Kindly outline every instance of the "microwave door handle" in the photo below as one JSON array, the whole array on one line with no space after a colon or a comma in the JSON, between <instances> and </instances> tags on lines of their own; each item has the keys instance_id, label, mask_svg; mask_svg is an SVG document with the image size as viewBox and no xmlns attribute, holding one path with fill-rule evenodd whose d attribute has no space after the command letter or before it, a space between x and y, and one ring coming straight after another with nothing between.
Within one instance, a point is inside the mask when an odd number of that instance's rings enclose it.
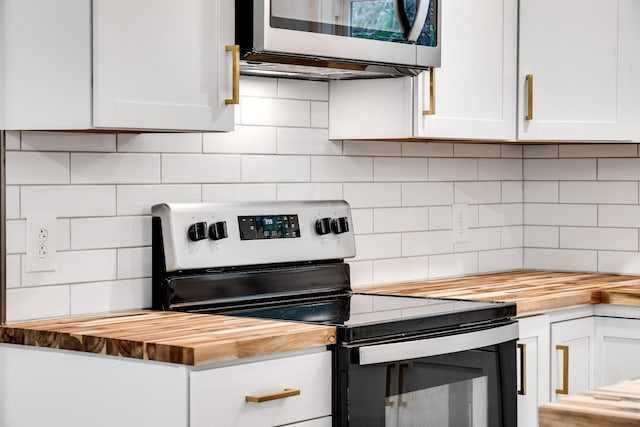
<instances>
[{"instance_id":1,"label":"microwave door handle","mask_svg":"<svg viewBox=\"0 0 640 427\"><path fill-rule=\"evenodd\" d=\"M401 32L407 37L407 32L410 27L405 5L405 0L396 0L394 1L396 16L396 18L400 26Z\"/></svg>"},{"instance_id":2,"label":"microwave door handle","mask_svg":"<svg viewBox=\"0 0 640 427\"><path fill-rule=\"evenodd\" d=\"M406 36L408 41L412 42L416 42L421 33L426 21L428 14L430 3L431 0L417 0L416 10L416 14L413 25Z\"/></svg>"}]
</instances>

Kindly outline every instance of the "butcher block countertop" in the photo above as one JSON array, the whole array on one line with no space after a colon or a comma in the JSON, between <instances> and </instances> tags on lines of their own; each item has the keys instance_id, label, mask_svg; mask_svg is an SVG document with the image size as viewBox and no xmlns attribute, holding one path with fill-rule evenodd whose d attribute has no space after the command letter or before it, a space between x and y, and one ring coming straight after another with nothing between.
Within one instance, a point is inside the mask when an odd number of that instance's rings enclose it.
<instances>
[{"instance_id":1,"label":"butcher block countertop","mask_svg":"<svg viewBox=\"0 0 640 427\"><path fill-rule=\"evenodd\" d=\"M73 318L67 318L11 324L0 327L0 343L18 344L80 351L101 354L190 365L196 365L328 345L336 342L336 332L334 327L287 322L213 315L157 311L137 311Z\"/></svg>"},{"instance_id":2,"label":"butcher block countertop","mask_svg":"<svg viewBox=\"0 0 640 427\"><path fill-rule=\"evenodd\" d=\"M519 271L415 282L411 282L370 287L358 289L358 291L391 294L508 302L516 302L518 315L525 315L578 305L604 303L640 306L640 276L588 273L553 272L530 270L517 270Z\"/></svg>"},{"instance_id":3,"label":"butcher block countertop","mask_svg":"<svg viewBox=\"0 0 640 427\"><path fill-rule=\"evenodd\" d=\"M570 427L627 427L640 425L640 379L621 382L611 386L602 387L592 391L572 396L539 407L539 427L553 427L557 426Z\"/></svg>"}]
</instances>

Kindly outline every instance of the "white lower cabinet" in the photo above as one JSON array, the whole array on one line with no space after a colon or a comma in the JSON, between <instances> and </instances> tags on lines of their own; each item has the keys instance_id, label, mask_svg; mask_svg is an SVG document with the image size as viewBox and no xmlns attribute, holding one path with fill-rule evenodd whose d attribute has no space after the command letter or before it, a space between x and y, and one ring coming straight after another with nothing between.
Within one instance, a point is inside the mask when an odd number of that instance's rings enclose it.
<instances>
[{"instance_id":1,"label":"white lower cabinet","mask_svg":"<svg viewBox=\"0 0 640 427\"><path fill-rule=\"evenodd\" d=\"M518 427L538 427L538 406L549 402L549 319L547 315L538 315L519 319L520 338L517 344L518 422Z\"/></svg>"},{"instance_id":2,"label":"white lower cabinet","mask_svg":"<svg viewBox=\"0 0 640 427\"><path fill-rule=\"evenodd\" d=\"M305 421L295 426L312 427L330 425L331 405L331 352L310 354L224 367L190 372L190 427L224 426L229 427L269 427Z\"/></svg>"},{"instance_id":3,"label":"white lower cabinet","mask_svg":"<svg viewBox=\"0 0 640 427\"><path fill-rule=\"evenodd\" d=\"M595 387L614 384L624 380L640 377L640 332L640 319L604 317L596 317L595 328L596 348Z\"/></svg>"}]
</instances>

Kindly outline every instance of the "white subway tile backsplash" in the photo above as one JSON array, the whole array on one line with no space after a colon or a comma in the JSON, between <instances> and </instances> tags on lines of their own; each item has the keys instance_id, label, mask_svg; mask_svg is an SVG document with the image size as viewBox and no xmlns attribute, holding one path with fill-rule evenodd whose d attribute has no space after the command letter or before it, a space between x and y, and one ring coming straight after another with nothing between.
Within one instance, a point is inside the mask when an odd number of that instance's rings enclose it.
<instances>
[{"instance_id":1,"label":"white subway tile backsplash","mask_svg":"<svg viewBox=\"0 0 640 427\"><path fill-rule=\"evenodd\" d=\"M638 251L638 233L637 229L616 228L566 227L560 227L560 247L571 249L594 249L624 251Z\"/></svg>"},{"instance_id":2,"label":"white subway tile backsplash","mask_svg":"<svg viewBox=\"0 0 640 427\"><path fill-rule=\"evenodd\" d=\"M263 154L276 154L277 128L268 126L237 126L233 132L224 132L206 133L202 134L202 152L207 153L226 153L233 154L240 153Z\"/></svg>"},{"instance_id":3,"label":"white subway tile backsplash","mask_svg":"<svg viewBox=\"0 0 640 427\"><path fill-rule=\"evenodd\" d=\"M77 315L93 313L128 310L142 307L147 308L151 307L151 279L133 279L108 282L78 284L70 285L70 311L71 315Z\"/></svg>"},{"instance_id":4,"label":"white subway tile backsplash","mask_svg":"<svg viewBox=\"0 0 640 427\"><path fill-rule=\"evenodd\" d=\"M242 157L242 182L309 182L311 173L309 157L303 156L266 156L253 155Z\"/></svg>"},{"instance_id":5,"label":"white subway tile backsplash","mask_svg":"<svg viewBox=\"0 0 640 427\"><path fill-rule=\"evenodd\" d=\"M616 159L600 158L598 161L598 180L627 180L640 181L640 158L628 159Z\"/></svg>"},{"instance_id":6,"label":"white subway tile backsplash","mask_svg":"<svg viewBox=\"0 0 640 427\"><path fill-rule=\"evenodd\" d=\"M478 159L478 180L522 180L523 174L523 161L520 159Z\"/></svg>"},{"instance_id":7,"label":"white subway tile backsplash","mask_svg":"<svg viewBox=\"0 0 640 427\"><path fill-rule=\"evenodd\" d=\"M283 183L281 184L277 184L277 200L338 200L343 199L343 186L339 183Z\"/></svg>"},{"instance_id":8,"label":"white subway tile backsplash","mask_svg":"<svg viewBox=\"0 0 640 427\"><path fill-rule=\"evenodd\" d=\"M120 217L76 219L71 219L71 248L75 250L130 247L144 246L151 245L151 216L146 216L140 217L135 216L131 217Z\"/></svg>"},{"instance_id":9,"label":"white subway tile backsplash","mask_svg":"<svg viewBox=\"0 0 640 427\"><path fill-rule=\"evenodd\" d=\"M597 271L597 250L591 250L548 249L524 248L524 268L565 271L581 271L592 272Z\"/></svg>"},{"instance_id":10,"label":"white subway tile backsplash","mask_svg":"<svg viewBox=\"0 0 640 427\"><path fill-rule=\"evenodd\" d=\"M627 227L640 228L640 206L636 205L600 205L598 208L598 226L605 227Z\"/></svg>"},{"instance_id":11,"label":"white subway tile backsplash","mask_svg":"<svg viewBox=\"0 0 640 427\"><path fill-rule=\"evenodd\" d=\"M610 204L638 204L638 182L574 182L559 182L560 198L559 196L560 203L587 203Z\"/></svg>"},{"instance_id":12,"label":"white subway tile backsplash","mask_svg":"<svg viewBox=\"0 0 640 427\"><path fill-rule=\"evenodd\" d=\"M356 256L353 261L368 260L390 258L396 258L401 256L401 249L402 245L401 240L401 234L397 233L391 233L387 234L380 234L360 235L355 237L356 247Z\"/></svg>"},{"instance_id":13,"label":"white subway tile backsplash","mask_svg":"<svg viewBox=\"0 0 640 427\"><path fill-rule=\"evenodd\" d=\"M465 252L480 251L500 249L501 247L501 229L497 227L493 228L476 228L468 230L468 242L454 243L454 248L455 252Z\"/></svg>"},{"instance_id":14,"label":"white subway tile backsplash","mask_svg":"<svg viewBox=\"0 0 640 427\"><path fill-rule=\"evenodd\" d=\"M282 126L309 127L311 124L311 106L309 101L294 100L251 97L241 97L240 108L240 123L244 125L273 126Z\"/></svg>"},{"instance_id":15,"label":"white subway tile backsplash","mask_svg":"<svg viewBox=\"0 0 640 427\"><path fill-rule=\"evenodd\" d=\"M117 152L150 152L155 153L162 152L169 153L173 152L178 153L202 153L202 134L194 133L169 133L165 134L159 133L126 134L124 133L117 136Z\"/></svg>"},{"instance_id":16,"label":"white subway tile backsplash","mask_svg":"<svg viewBox=\"0 0 640 427\"><path fill-rule=\"evenodd\" d=\"M61 219L59 218L56 222L57 229L56 232L57 239L56 250L59 251L67 251L71 249L70 242L70 219Z\"/></svg>"},{"instance_id":17,"label":"white subway tile backsplash","mask_svg":"<svg viewBox=\"0 0 640 427\"><path fill-rule=\"evenodd\" d=\"M401 156L401 142L385 141L369 141L349 140L345 140L343 153L344 155L363 156Z\"/></svg>"},{"instance_id":18,"label":"white subway tile backsplash","mask_svg":"<svg viewBox=\"0 0 640 427\"><path fill-rule=\"evenodd\" d=\"M191 183L195 184L206 183L218 183L239 182L241 175L241 156L237 155L212 155L168 154L162 156L162 183Z\"/></svg>"},{"instance_id":19,"label":"white subway tile backsplash","mask_svg":"<svg viewBox=\"0 0 640 427\"><path fill-rule=\"evenodd\" d=\"M454 144L454 157L471 157L475 158L486 157L500 157L500 146L495 144L478 144L475 143L471 144Z\"/></svg>"},{"instance_id":20,"label":"white subway tile backsplash","mask_svg":"<svg viewBox=\"0 0 640 427\"><path fill-rule=\"evenodd\" d=\"M329 122L329 111L328 102L311 102L311 119L310 126L314 128L328 128Z\"/></svg>"},{"instance_id":21,"label":"white subway tile backsplash","mask_svg":"<svg viewBox=\"0 0 640 427\"><path fill-rule=\"evenodd\" d=\"M377 181L428 181L428 164L427 159L419 158L411 158L407 157L403 158L385 157L374 158L374 180Z\"/></svg>"},{"instance_id":22,"label":"white subway tile backsplash","mask_svg":"<svg viewBox=\"0 0 640 427\"><path fill-rule=\"evenodd\" d=\"M601 251L598 252L598 271L605 273L627 274L634 275L640 275L640 253L636 252Z\"/></svg>"},{"instance_id":23,"label":"white subway tile backsplash","mask_svg":"<svg viewBox=\"0 0 640 427\"><path fill-rule=\"evenodd\" d=\"M522 248L524 239L524 228L519 225L517 226L501 227L501 242L500 244L501 248Z\"/></svg>"},{"instance_id":24,"label":"white subway tile backsplash","mask_svg":"<svg viewBox=\"0 0 640 427\"><path fill-rule=\"evenodd\" d=\"M452 229L452 206L436 206L434 207L429 207L429 230Z\"/></svg>"},{"instance_id":25,"label":"white subway tile backsplash","mask_svg":"<svg viewBox=\"0 0 640 427\"><path fill-rule=\"evenodd\" d=\"M636 144L559 144L559 157L587 158L612 157L638 157L638 148Z\"/></svg>"},{"instance_id":26,"label":"white subway tile backsplash","mask_svg":"<svg viewBox=\"0 0 640 427\"><path fill-rule=\"evenodd\" d=\"M203 185L202 194L202 201L206 202L250 201L272 201L277 200L277 185L274 183L265 183L263 184L217 184Z\"/></svg>"},{"instance_id":27,"label":"white subway tile backsplash","mask_svg":"<svg viewBox=\"0 0 640 427\"><path fill-rule=\"evenodd\" d=\"M28 152L6 151L6 167L5 171L6 177L6 184L10 185L27 184L68 184L70 179L70 168L69 153L35 152Z\"/></svg>"},{"instance_id":28,"label":"white subway tile backsplash","mask_svg":"<svg viewBox=\"0 0 640 427\"><path fill-rule=\"evenodd\" d=\"M374 233L380 233L417 231L428 230L428 208L424 207L403 207L401 208L384 208L374 209Z\"/></svg>"},{"instance_id":29,"label":"white subway tile backsplash","mask_svg":"<svg viewBox=\"0 0 640 427\"><path fill-rule=\"evenodd\" d=\"M17 253L24 253L26 250L26 220L6 220L6 250L8 254Z\"/></svg>"},{"instance_id":30,"label":"white subway tile backsplash","mask_svg":"<svg viewBox=\"0 0 640 427\"><path fill-rule=\"evenodd\" d=\"M100 133L52 132L22 132L22 151L72 151L95 152L116 152L116 135L112 134Z\"/></svg>"},{"instance_id":31,"label":"white subway tile backsplash","mask_svg":"<svg viewBox=\"0 0 640 427\"><path fill-rule=\"evenodd\" d=\"M15 288L21 286L21 256L18 254L11 255L6 255L6 288Z\"/></svg>"},{"instance_id":32,"label":"white subway tile backsplash","mask_svg":"<svg viewBox=\"0 0 640 427\"><path fill-rule=\"evenodd\" d=\"M484 203L500 203L501 199L501 186L499 181L488 181L484 182L461 182L455 183L455 203L479 204Z\"/></svg>"},{"instance_id":33,"label":"white subway tile backsplash","mask_svg":"<svg viewBox=\"0 0 640 427\"><path fill-rule=\"evenodd\" d=\"M424 280L428 278L428 257L416 257L414 258L407 257L401 258L373 261L373 281L376 283L381 283L404 282L409 281Z\"/></svg>"},{"instance_id":34,"label":"white subway tile backsplash","mask_svg":"<svg viewBox=\"0 0 640 427\"><path fill-rule=\"evenodd\" d=\"M504 158L520 158L520 160L523 156L523 147L519 145L501 145L501 157Z\"/></svg>"},{"instance_id":35,"label":"white subway tile backsplash","mask_svg":"<svg viewBox=\"0 0 640 427\"><path fill-rule=\"evenodd\" d=\"M596 180L596 159L524 159L524 180Z\"/></svg>"},{"instance_id":36,"label":"white subway tile backsplash","mask_svg":"<svg viewBox=\"0 0 640 427\"><path fill-rule=\"evenodd\" d=\"M506 181L501 183L502 185L502 203L522 203L524 200L524 194L523 181Z\"/></svg>"},{"instance_id":37,"label":"white subway tile backsplash","mask_svg":"<svg viewBox=\"0 0 640 427\"><path fill-rule=\"evenodd\" d=\"M270 78L257 77L251 76L241 76L240 83L240 96L248 96L263 97L276 98L278 94L278 80Z\"/></svg>"},{"instance_id":38,"label":"white subway tile backsplash","mask_svg":"<svg viewBox=\"0 0 640 427\"><path fill-rule=\"evenodd\" d=\"M373 209L351 209L352 222L353 222L352 226L355 234L372 234L374 231L374 216Z\"/></svg>"},{"instance_id":39,"label":"white subway tile backsplash","mask_svg":"<svg viewBox=\"0 0 640 427\"><path fill-rule=\"evenodd\" d=\"M521 225L523 216L523 204L495 204L493 205L482 205L478 206L478 226L483 227L506 226Z\"/></svg>"},{"instance_id":40,"label":"white subway tile backsplash","mask_svg":"<svg viewBox=\"0 0 640 427\"><path fill-rule=\"evenodd\" d=\"M504 249L492 251L487 251L479 252L478 257L478 273L484 273L504 271L517 269L521 269L523 265L523 248L513 248L511 249Z\"/></svg>"},{"instance_id":41,"label":"white subway tile backsplash","mask_svg":"<svg viewBox=\"0 0 640 427\"><path fill-rule=\"evenodd\" d=\"M21 146L21 131L5 131L5 145L7 150L20 150Z\"/></svg>"},{"instance_id":42,"label":"white subway tile backsplash","mask_svg":"<svg viewBox=\"0 0 640 427\"><path fill-rule=\"evenodd\" d=\"M280 98L302 99L328 101L329 99L329 83L320 81L309 81L289 79L278 79L278 85L277 96Z\"/></svg>"},{"instance_id":43,"label":"white subway tile backsplash","mask_svg":"<svg viewBox=\"0 0 640 427\"><path fill-rule=\"evenodd\" d=\"M327 129L306 128L278 128L277 133L277 152L280 154L299 154L322 155L342 155L342 141L332 141L328 139L328 133Z\"/></svg>"},{"instance_id":44,"label":"white subway tile backsplash","mask_svg":"<svg viewBox=\"0 0 640 427\"><path fill-rule=\"evenodd\" d=\"M408 182L402 184L402 206L422 206L445 205L449 205L453 204L454 198L454 187L453 183L447 182L437 182L433 183L421 182Z\"/></svg>"},{"instance_id":45,"label":"white subway tile backsplash","mask_svg":"<svg viewBox=\"0 0 640 427\"><path fill-rule=\"evenodd\" d=\"M453 157L454 149L454 144L448 143L437 143L415 142L402 142L402 155L409 157Z\"/></svg>"},{"instance_id":46,"label":"white subway tile backsplash","mask_svg":"<svg viewBox=\"0 0 640 427\"><path fill-rule=\"evenodd\" d=\"M455 253L457 254L452 254L432 256L429 257L429 278L451 277L478 273L478 253Z\"/></svg>"},{"instance_id":47,"label":"white subway tile backsplash","mask_svg":"<svg viewBox=\"0 0 640 427\"><path fill-rule=\"evenodd\" d=\"M523 148L523 157L527 159L536 158L553 158L558 157L558 145L524 145Z\"/></svg>"},{"instance_id":48,"label":"white subway tile backsplash","mask_svg":"<svg viewBox=\"0 0 640 427\"><path fill-rule=\"evenodd\" d=\"M160 183L160 154L138 154L120 153L107 155L96 153L71 153L71 184L102 184L113 183L117 184Z\"/></svg>"},{"instance_id":49,"label":"white subway tile backsplash","mask_svg":"<svg viewBox=\"0 0 640 427\"><path fill-rule=\"evenodd\" d=\"M117 251L117 278L122 279L139 278L150 277L152 273L152 254L151 247L141 247L137 248L119 248Z\"/></svg>"},{"instance_id":50,"label":"white subway tile backsplash","mask_svg":"<svg viewBox=\"0 0 640 427\"><path fill-rule=\"evenodd\" d=\"M82 186L71 185L59 186L23 186L21 193L21 211L23 217L46 214L52 214L57 217L116 216L116 186L106 185L99 186L91 185Z\"/></svg>"},{"instance_id":51,"label":"white subway tile backsplash","mask_svg":"<svg viewBox=\"0 0 640 427\"><path fill-rule=\"evenodd\" d=\"M344 183L344 197L352 207L399 207L401 203L402 192L400 183Z\"/></svg>"},{"instance_id":52,"label":"white subway tile backsplash","mask_svg":"<svg viewBox=\"0 0 640 427\"><path fill-rule=\"evenodd\" d=\"M524 247L541 248L559 248L559 227L553 226L524 226Z\"/></svg>"},{"instance_id":53,"label":"white subway tile backsplash","mask_svg":"<svg viewBox=\"0 0 640 427\"><path fill-rule=\"evenodd\" d=\"M524 213L524 225L544 225L567 226L597 226L597 205L575 204L525 204Z\"/></svg>"},{"instance_id":54,"label":"white subway tile backsplash","mask_svg":"<svg viewBox=\"0 0 640 427\"><path fill-rule=\"evenodd\" d=\"M350 284L353 290L365 286L373 284L373 261L349 261L350 273Z\"/></svg>"},{"instance_id":55,"label":"white subway tile backsplash","mask_svg":"<svg viewBox=\"0 0 640 427\"><path fill-rule=\"evenodd\" d=\"M466 159L462 158L458 159L436 158L429 158L429 180L434 181L473 181L477 180L478 174L478 160L474 159Z\"/></svg>"},{"instance_id":56,"label":"white subway tile backsplash","mask_svg":"<svg viewBox=\"0 0 640 427\"><path fill-rule=\"evenodd\" d=\"M200 202L202 198L202 190L200 185L117 185L117 215L148 215L151 211L151 206L161 203L192 202Z\"/></svg>"},{"instance_id":57,"label":"white subway tile backsplash","mask_svg":"<svg viewBox=\"0 0 640 427\"><path fill-rule=\"evenodd\" d=\"M22 187L16 186L5 186L6 218L9 219L13 219L20 218L20 188Z\"/></svg>"},{"instance_id":58,"label":"white subway tile backsplash","mask_svg":"<svg viewBox=\"0 0 640 427\"><path fill-rule=\"evenodd\" d=\"M556 181L524 181L524 201L532 203L557 203L559 200L559 183Z\"/></svg>"},{"instance_id":59,"label":"white subway tile backsplash","mask_svg":"<svg viewBox=\"0 0 640 427\"><path fill-rule=\"evenodd\" d=\"M49 272L26 272L25 268L24 255L22 259L22 286L38 286L86 282L112 280L116 279L117 273L117 264L116 249L111 250L74 251L64 252L58 252L56 258L56 270Z\"/></svg>"},{"instance_id":60,"label":"white subway tile backsplash","mask_svg":"<svg viewBox=\"0 0 640 427\"><path fill-rule=\"evenodd\" d=\"M402 256L416 256L449 253L453 252L453 238L451 230L442 230L438 231L420 232L407 233L403 233L402 238Z\"/></svg>"},{"instance_id":61,"label":"white subway tile backsplash","mask_svg":"<svg viewBox=\"0 0 640 427\"><path fill-rule=\"evenodd\" d=\"M318 156L311 158L311 180L318 182L352 182L373 181L373 159L369 157L354 157Z\"/></svg>"},{"instance_id":62,"label":"white subway tile backsplash","mask_svg":"<svg viewBox=\"0 0 640 427\"><path fill-rule=\"evenodd\" d=\"M6 294L7 316L7 322L13 322L40 318L44 318L66 316L70 314L70 296L69 286L46 286L48 287L8 289Z\"/></svg>"}]
</instances>

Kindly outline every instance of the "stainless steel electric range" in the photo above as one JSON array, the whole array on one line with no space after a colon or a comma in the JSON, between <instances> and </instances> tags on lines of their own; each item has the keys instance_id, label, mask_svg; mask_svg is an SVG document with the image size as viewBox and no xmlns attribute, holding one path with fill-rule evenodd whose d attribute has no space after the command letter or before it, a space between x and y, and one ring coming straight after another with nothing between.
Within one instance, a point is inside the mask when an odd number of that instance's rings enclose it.
<instances>
[{"instance_id":1,"label":"stainless steel electric range","mask_svg":"<svg viewBox=\"0 0 640 427\"><path fill-rule=\"evenodd\" d=\"M463 426L510 427L516 425L516 356L515 343L518 333L514 304L447 299L394 296L354 292L350 286L349 265L343 260L355 256L355 239L349 205L343 201L303 201L212 204L161 204L153 206L153 304L156 309L277 319L337 326L338 340L333 349L333 417L335 426Z\"/></svg>"}]
</instances>

